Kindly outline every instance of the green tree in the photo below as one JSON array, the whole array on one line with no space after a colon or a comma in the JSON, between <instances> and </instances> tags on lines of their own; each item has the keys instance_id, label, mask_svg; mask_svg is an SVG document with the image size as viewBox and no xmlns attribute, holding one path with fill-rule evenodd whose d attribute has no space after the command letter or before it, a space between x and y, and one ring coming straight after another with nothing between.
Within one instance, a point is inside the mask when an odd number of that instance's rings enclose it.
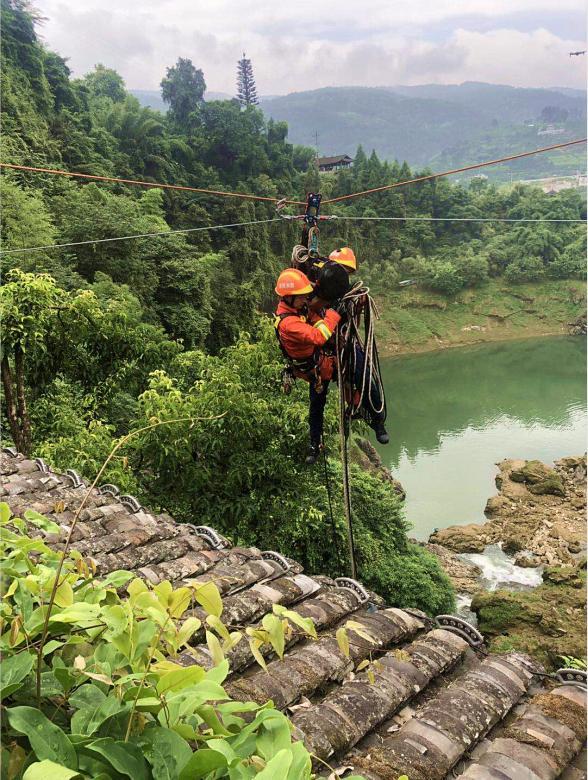
<instances>
[{"instance_id":1,"label":"green tree","mask_svg":"<svg viewBox=\"0 0 588 780\"><path fill-rule=\"evenodd\" d=\"M124 81L120 75L115 71L100 63L95 66L94 71L90 72L84 77L83 82L93 97L105 97L110 98L114 103L124 101L126 97L126 90Z\"/></svg>"},{"instance_id":2,"label":"green tree","mask_svg":"<svg viewBox=\"0 0 588 780\"><path fill-rule=\"evenodd\" d=\"M195 68L190 59L178 58L176 65L166 69L166 75L161 82L163 101L169 104L169 115L173 122L183 129L188 127L190 116L199 109L203 101L206 85L202 70Z\"/></svg>"}]
</instances>

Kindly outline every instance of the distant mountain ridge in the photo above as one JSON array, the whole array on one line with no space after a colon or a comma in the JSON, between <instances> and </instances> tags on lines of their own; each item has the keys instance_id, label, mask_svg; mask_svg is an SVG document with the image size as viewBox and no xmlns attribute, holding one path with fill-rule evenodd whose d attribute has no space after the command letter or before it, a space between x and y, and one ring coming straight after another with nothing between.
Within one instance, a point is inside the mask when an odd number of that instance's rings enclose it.
<instances>
[{"instance_id":1,"label":"distant mountain ridge","mask_svg":"<svg viewBox=\"0 0 588 780\"><path fill-rule=\"evenodd\" d=\"M260 106L267 117L288 122L290 142L313 147L317 133L319 154L323 156L342 154L353 156L360 143L369 154L373 148L381 158L405 160L413 167L430 166L438 170L448 164L457 166L567 140L585 135L586 92L568 88L523 88L477 82L465 82L458 85L427 84L414 86L366 87L329 87L274 97L261 97ZM528 178L576 172L584 168L585 149L575 148L568 152L533 158L509 169L491 170L490 174L508 176L514 171ZM166 111L158 92L134 90L141 103ZM224 93L207 93L207 99L229 99ZM548 118L552 115L560 121L554 122ZM552 109L540 119L545 109Z\"/></svg>"}]
</instances>

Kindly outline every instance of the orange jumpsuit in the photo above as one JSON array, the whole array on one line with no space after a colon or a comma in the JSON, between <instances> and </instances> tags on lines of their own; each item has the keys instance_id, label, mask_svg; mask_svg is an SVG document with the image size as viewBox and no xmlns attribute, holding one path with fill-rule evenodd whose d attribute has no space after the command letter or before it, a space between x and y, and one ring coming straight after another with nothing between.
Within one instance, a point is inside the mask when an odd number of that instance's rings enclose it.
<instances>
[{"instance_id":1,"label":"orange jumpsuit","mask_svg":"<svg viewBox=\"0 0 588 780\"><path fill-rule=\"evenodd\" d=\"M333 375L335 361L333 356L325 355L320 348L330 339L341 319L340 315L332 309L328 309L322 318L317 312L310 311L304 314L288 305L283 300L279 303L276 313L276 329L282 346L286 353L294 362L295 375L307 381L311 381L313 373L305 368L298 368L295 363L314 360L314 365L318 366L321 380L330 380Z\"/></svg>"}]
</instances>

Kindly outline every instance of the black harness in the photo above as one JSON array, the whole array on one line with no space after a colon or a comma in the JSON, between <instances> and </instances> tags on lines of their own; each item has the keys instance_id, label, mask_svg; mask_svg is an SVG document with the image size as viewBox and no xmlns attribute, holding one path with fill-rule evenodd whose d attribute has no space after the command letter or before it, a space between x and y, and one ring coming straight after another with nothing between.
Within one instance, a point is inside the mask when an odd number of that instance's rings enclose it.
<instances>
[{"instance_id":1,"label":"black harness","mask_svg":"<svg viewBox=\"0 0 588 780\"><path fill-rule=\"evenodd\" d=\"M281 351L288 363L289 367L293 370L305 373L311 373L315 371L318 363L318 358L320 354L320 350L316 349L311 357L305 358L294 358L289 355L282 342L280 335L280 325L283 320L288 317L300 317L299 313L285 312L275 316L274 325L276 335Z\"/></svg>"}]
</instances>

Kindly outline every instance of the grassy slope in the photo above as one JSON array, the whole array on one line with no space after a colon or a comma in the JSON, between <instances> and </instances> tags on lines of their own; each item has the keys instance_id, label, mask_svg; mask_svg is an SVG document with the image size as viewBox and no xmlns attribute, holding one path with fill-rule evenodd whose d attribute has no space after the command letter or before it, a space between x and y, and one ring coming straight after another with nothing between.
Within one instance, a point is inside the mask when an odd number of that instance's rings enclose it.
<instances>
[{"instance_id":1,"label":"grassy slope","mask_svg":"<svg viewBox=\"0 0 588 780\"><path fill-rule=\"evenodd\" d=\"M566 325L585 311L586 283L578 281L562 280L510 286L501 280L494 280L482 287L463 291L453 299L413 287L378 298L381 315L377 328L380 352L382 356L412 352L426 351L480 342L520 338L531 336L563 334L567 332Z\"/></svg>"}]
</instances>

